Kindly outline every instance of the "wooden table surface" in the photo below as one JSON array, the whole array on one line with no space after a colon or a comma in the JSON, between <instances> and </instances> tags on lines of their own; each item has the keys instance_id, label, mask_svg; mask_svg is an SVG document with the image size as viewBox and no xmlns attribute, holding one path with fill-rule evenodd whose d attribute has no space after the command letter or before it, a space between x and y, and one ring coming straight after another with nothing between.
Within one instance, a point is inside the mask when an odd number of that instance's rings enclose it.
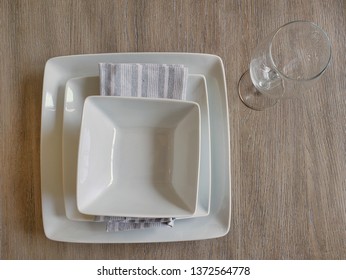
<instances>
[{"instance_id":1,"label":"wooden table surface","mask_svg":"<svg viewBox=\"0 0 346 280\"><path fill-rule=\"evenodd\" d=\"M0 0L0 47L1 57L0 88L0 158L0 259L346 259L346 51L346 1L214 1L130 1ZM51 241L44 236L42 220L40 173L40 143L42 84L45 61L55 56L90 53L121 52L189 52L217 54L225 64L230 115L232 211L230 232L225 237L201 241L143 244L76 244ZM247 69L251 52L260 39L283 24L296 19L310 20L321 26L331 37L333 57L331 65L316 85L298 99L288 99L265 111L258 112L249 109L242 104L237 95L237 83L242 73Z\"/></svg>"}]
</instances>

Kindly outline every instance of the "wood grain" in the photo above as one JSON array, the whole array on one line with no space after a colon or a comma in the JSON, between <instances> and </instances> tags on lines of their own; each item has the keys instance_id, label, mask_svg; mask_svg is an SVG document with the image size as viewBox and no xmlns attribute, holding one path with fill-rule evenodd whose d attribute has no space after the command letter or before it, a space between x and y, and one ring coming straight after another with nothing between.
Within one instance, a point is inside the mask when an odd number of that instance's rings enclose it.
<instances>
[{"instance_id":1,"label":"wood grain","mask_svg":"<svg viewBox=\"0 0 346 280\"><path fill-rule=\"evenodd\" d=\"M0 0L0 50L1 54L0 95L0 173L0 259L346 259L346 82L345 78L346 12L345 1L264 1L217 1L168 1L46 0ZM40 129L42 82L45 62L53 56L87 53L120 52L139 52L143 51L166 52L200 52L218 54L225 63L229 102L232 160L232 219L230 233L225 237L212 240L150 244L71 244L50 241L43 235L40 180ZM261 38L283 24L296 19L311 20L318 24L329 34L333 47L333 60L327 72L312 89L302 94L300 99L284 100L272 108L261 112L252 111L243 105L237 96L237 82L242 73L247 69L251 52Z\"/></svg>"}]
</instances>

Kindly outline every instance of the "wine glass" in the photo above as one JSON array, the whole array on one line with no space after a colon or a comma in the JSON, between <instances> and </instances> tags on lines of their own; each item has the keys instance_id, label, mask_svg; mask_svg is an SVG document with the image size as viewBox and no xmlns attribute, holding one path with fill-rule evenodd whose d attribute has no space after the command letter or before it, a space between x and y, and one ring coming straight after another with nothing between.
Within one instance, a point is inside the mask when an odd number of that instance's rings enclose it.
<instances>
[{"instance_id":1,"label":"wine glass","mask_svg":"<svg viewBox=\"0 0 346 280\"><path fill-rule=\"evenodd\" d=\"M238 84L238 92L240 97L244 104L252 109L258 110L262 110L275 105L279 99L297 96L302 90L310 87L326 70L331 60L331 43L326 33L318 26L312 22L304 21L293 21L284 25L261 41L254 51L251 60L249 69L241 77Z\"/></svg>"}]
</instances>

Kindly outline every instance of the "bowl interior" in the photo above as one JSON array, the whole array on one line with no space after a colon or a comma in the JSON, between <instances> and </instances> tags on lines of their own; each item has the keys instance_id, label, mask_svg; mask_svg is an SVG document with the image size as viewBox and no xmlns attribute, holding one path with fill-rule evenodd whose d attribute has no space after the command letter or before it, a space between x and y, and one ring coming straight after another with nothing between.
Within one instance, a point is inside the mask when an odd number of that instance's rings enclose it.
<instances>
[{"instance_id":1,"label":"bowl interior","mask_svg":"<svg viewBox=\"0 0 346 280\"><path fill-rule=\"evenodd\" d=\"M92 96L86 99L83 112L78 161L77 188L77 206L82 213L96 215L106 215L152 217L172 216L176 217L194 214L196 209L197 201L200 143L200 114L198 105L192 102L135 98L109 97Z\"/></svg>"}]
</instances>

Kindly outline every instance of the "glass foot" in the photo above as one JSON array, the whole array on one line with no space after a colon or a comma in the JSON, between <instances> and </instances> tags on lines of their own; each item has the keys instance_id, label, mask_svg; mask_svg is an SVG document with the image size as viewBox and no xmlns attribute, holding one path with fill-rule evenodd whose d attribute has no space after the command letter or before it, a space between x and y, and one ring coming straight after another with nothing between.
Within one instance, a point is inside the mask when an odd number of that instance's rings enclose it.
<instances>
[{"instance_id":1,"label":"glass foot","mask_svg":"<svg viewBox=\"0 0 346 280\"><path fill-rule=\"evenodd\" d=\"M238 84L238 93L240 98L245 105L250 108L256 110L260 111L273 106L277 103L277 99L270 98L258 91L251 81L249 70L247 70L241 77Z\"/></svg>"}]
</instances>

